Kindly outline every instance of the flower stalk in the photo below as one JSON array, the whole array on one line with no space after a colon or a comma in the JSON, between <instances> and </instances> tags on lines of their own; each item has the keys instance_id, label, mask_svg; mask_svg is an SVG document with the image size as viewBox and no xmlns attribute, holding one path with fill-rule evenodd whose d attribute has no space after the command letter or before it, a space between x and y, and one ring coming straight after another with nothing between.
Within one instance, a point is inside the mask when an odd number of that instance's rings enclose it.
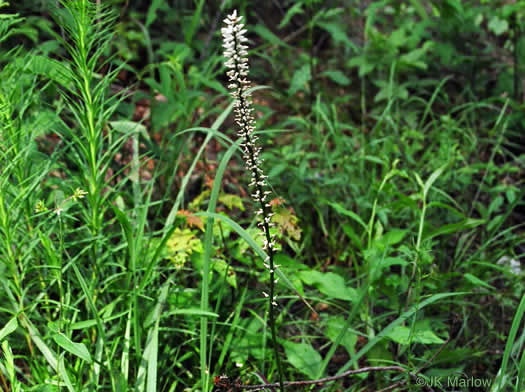
<instances>
[{"instance_id":1,"label":"flower stalk","mask_svg":"<svg viewBox=\"0 0 525 392\"><path fill-rule=\"evenodd\" d=\"M251 174L250 186L253 190L252 197L259 207L257 213L258 225L264 238L263 249L268 252L263 265L269 270L270 280L269 294L262 293L268 299L269 307L269 321L275 358L279 375L280 390L284 392L283 372L278 351L275 321L275 308L277 304L277 297L275 293L275 271L279 266L274 264L275 238L270 232L272 213L267 198L271 192L265 189L267 176L264 175L260 165L262 161L259 155L262 148L256 145L258 138L254 133L255 125L252 103L250 97L250 83L247 77L249 68L247 55L248 55L245 35L247 31L241 21L243 16L238 16L236 10L223 21L227 26L221 29L223 39L224 55L226 59L225 65L228 69L227 74L229 81L228 87L234 100L235 121L239 127L238 136L243 139L242 147L243 155L247 168Z\"/></svg>"}]
</instances>

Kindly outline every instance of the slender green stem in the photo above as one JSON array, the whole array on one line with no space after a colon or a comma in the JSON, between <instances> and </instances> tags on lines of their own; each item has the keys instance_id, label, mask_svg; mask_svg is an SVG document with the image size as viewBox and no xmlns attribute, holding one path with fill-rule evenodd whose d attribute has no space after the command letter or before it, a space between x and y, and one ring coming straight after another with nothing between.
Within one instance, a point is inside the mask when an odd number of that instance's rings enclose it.
<instances>
[{"instance_id":1,"label":"slender green stem","mask_svg":"<svg viewBox=\"0 0 525 392\"><path fill-rule=\"evenodd\" d=\"M271 244L272 240L270 233L270 229L268 221L271 216L271 212L262 198L258 200L262 214L262 219L266 243L268 244L269 269L270 277L269 298L268 296L269 306L269 321L272 337L272 344L274 352L274 356L277 364L279 379L280 390L284 392L284 377L277 343L277 339L274 308L275 304L275 275L274 250ZM256 194L263 195L264 191L261 185L262 177L257 167L253 167L251 170L255 184ZM252 140L251 140L248 131L245 138L245 144L253 161L255 154ZM239 97L239 107L248 109L249 104L242 94ZM238 68L238 64L236 64L236 71L241 72Z\"/></svg>"},{"instance_id":2,"label":"slender green stem","mask_svg":"<svg viewBox=\"0 0 525 392\"><path fill-rule=\"evenodd\" d=\"M274 251L273 246L270 245L272 241L270 233L270 229L267 218L271 216L271 212L263 200L259 199L259 204L262 211L262 220L264 228L265 238L268 245L269 269L270 277L269 298L268 296L269 308L269 322L271 331L274 354L278 369L280 390L284 392L284 377L278 349L274 308L275 288L275 274ZM260 174L256 168L252 169L252 174L256 184L256 190L258 194L263 194L262 186L258 183L262 180ZM254 153L249 135L247 133L246 140L246 145L252 157ZM243 107L247 106L245 98L241 96L239 99L240 106Z\"/></svg>"},{"instance_id":3,"label":"slender green stem","mask_svg":"<svg viewBox=\"0 0 525 392\"><path fill-rule=\"evenodd\" d=\"M277 342L276 326L274 308L275 286L275 273L274 254L274 250L272 246L268 247L270 282L270 291L268 299L269 301L269 320L271 331L274 354L278 369L280 390L284 392L284 378ZM268 208L262 200L259 200L260 206L263 212L264 231L267 243L271 244L270 228L266 218L270 216L270 212ZM262 187L257 184L257 190L261 195L263 192ZM258 172L255 170L251 171L255 173L255 177L257 182L259 181Z\"/></svg>"}]
</instances>

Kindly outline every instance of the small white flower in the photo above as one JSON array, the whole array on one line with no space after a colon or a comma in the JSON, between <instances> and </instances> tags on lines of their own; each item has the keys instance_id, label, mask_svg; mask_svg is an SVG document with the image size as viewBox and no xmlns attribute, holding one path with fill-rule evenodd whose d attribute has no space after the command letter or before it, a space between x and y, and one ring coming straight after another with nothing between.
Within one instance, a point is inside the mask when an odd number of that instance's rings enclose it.
<instances>
[{"instance_id":1,"label":"small white flower","mask_svg":"<svg viewBox=\"0 0 525 392\"><path fill-rule=\"evenodd\" d=\"M508 256L502 256L497 262L498 265L507 265L510 269L510 270L513 274L518 275L522 272L521 265L519 261Z\"/></svg>"}]
</instances>

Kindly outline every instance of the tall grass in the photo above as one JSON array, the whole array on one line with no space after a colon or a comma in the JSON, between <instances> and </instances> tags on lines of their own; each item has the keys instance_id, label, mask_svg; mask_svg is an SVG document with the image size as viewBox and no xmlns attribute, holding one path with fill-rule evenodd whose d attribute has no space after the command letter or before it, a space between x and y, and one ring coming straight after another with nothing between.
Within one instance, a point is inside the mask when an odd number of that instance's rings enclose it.
<instances>
[{"instance_id":1,"label":"tall grass","mask_svg":"<svg viewBox=\"0 0 525 392\"><path fill-rule=\"evenodd\" d=\"M227 61L223 68L219 32L204 32L217 41L205 50L209 58L198 57L202 25L217 23L228 2L216 8L201 0L190 13L172 14L169 2L155 1L147 7L145 24L137 20L139 7L130 3L133 24L102 1L67 0L50 9L53 20L0 15L0 389L7 391L206 391L253 387L263 391L275 378L280 391L321 381L327 391L412 388L416 375L429 384L433 377L485 372L492 381L491 391L524 389L523 274L519 267L523 225L517 220L525 191L521 185L522 158L508 159L509 111L517 109L512 101L455 102L453 77L424 81L417 72L406 77L407 55L360 75L333 60L358 50L347 34L343 10L311 2L279 5L283 20L266 25L261 7L258 24L248 33L236 13L229 14L223 35ZM114 55L138 36L147 36L148 64L140 73ZM362 62L387 33L374 25L380 11L376 4L361 16L366 23ZM35 20L41 21L42 37L51 40L28 52L31 39L14 41L29 33ZM275 88L263 95L247 81L249 52L253 79ZM161 31L164 19L181 21L181 31ZM234 102L226 98L224 67ZM243 1L239 8L251 16L250 4ZM230 128L238 129L239 141L230 136ZM138 106L146 108L138 121ZM308 21L290 33L308 15Z\"/></svg>"}]
</instances>

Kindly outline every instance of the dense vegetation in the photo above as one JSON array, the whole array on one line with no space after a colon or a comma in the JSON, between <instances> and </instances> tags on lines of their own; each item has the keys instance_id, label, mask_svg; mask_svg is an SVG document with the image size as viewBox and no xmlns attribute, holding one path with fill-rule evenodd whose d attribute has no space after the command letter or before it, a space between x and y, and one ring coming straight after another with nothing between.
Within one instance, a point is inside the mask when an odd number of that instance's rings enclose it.
<instances>
[{"instance_id":1,"label":"dense vegetation","mask_svg":"<svg viewBox=\"0 0 525 392\"><path fill-rule=\"evenodd\" d=\"M222 1L156 0L151 1L25 0L0 2L0 389L7 391L181 391L244 390L251 385L335 377L312 386L288 386L285 390L365 391L406 390L466 390L521 391L525 389L524 275L525 83L525 2L521 0L347 0ZM258 228L260 192L249 187L251 170L238 137L240 97L230 97L221 34L224 19L235 9L244 19L255 127L264 177L255 179L271 191L260 209L274 227ZM271 234L277 239L275 248L268 244Z\"/></svg>"}]
</instances>

